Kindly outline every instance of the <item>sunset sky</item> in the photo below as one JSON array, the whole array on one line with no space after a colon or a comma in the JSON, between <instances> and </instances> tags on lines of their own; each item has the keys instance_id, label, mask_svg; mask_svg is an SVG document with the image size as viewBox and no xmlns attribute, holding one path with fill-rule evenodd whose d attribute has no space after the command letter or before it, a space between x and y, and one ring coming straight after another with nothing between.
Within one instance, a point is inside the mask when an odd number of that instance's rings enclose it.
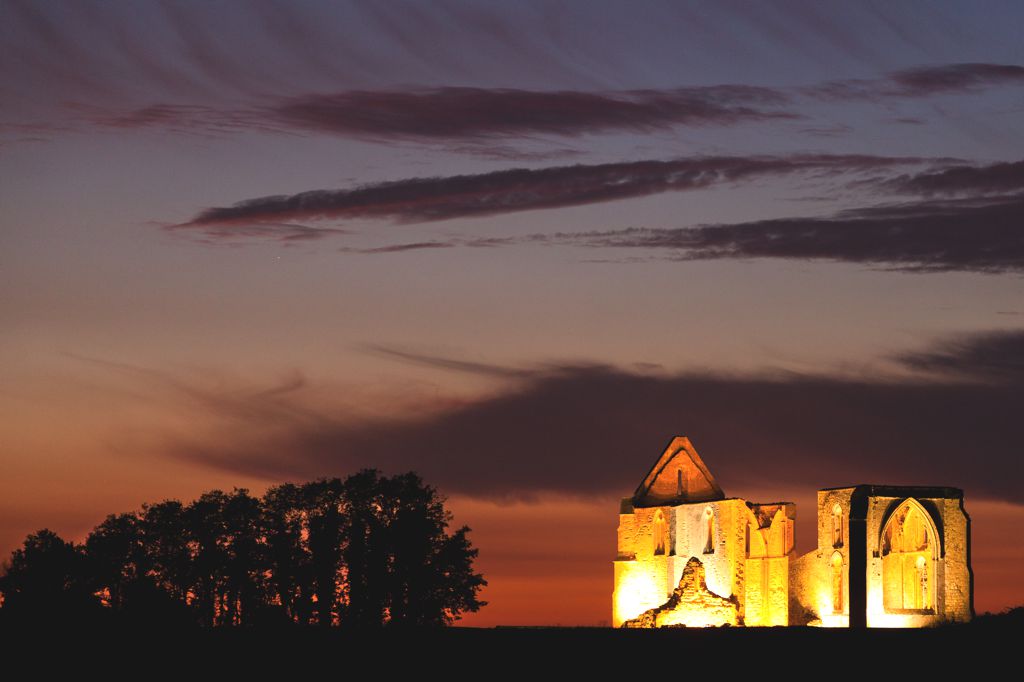
<instances>
[{"instance_id":1,"label":"sunset sky","mask_svg":"<svg viewBox=\"0 0 1024 682\"><path fill-rule=\"evenodd\" d=\"M415 470L447 496L458 523L471 525L489 605L463 624L598 624L610 621L618 500L630 494L673 436L688 435L728 496L797 502L797 552L812 550L817 489L865 482L963 487L972 520L977 612L1024 603L1024 165L1024 4L1017 2L363 2L0 2L0 556L6 558L28 533L46 527L79 541L105 516L167 498L192 499L204 491L346 475L367 466L391 473Z\"/></svg>"}]
</instances>

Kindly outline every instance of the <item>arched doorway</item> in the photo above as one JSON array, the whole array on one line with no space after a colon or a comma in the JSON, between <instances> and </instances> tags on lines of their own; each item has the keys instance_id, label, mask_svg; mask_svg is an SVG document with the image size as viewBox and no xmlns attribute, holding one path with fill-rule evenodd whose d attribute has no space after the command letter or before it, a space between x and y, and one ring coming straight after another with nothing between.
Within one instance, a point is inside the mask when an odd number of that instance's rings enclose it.
<instances>
[{"instance_id":1,"label":"arched doorway","mask_svg":"<svg viewBox=\"0 0 1024 682\"><path fill-rule=\"evenodd\" d=\"M909 498L896 508L884 525L880 540L880 552L882 563L883 603L886 611L907 610L930 610L935 608L936 579L935 568L939 552L939 541L938 532L930 514L915 499Z\"/></svg>"},{"instance_id":2,"label":"arched doorway","mask_svg":"<svg viewBox=\"0 0 1024 682\"><path fill-rule=\"evenodd\" d=\"M832 610L833 614L838 614L842 613L844 608L845 594L843 576L843 563L842 554L837 551L832 554L831 564Z\"/></svg>"}]
</instances>

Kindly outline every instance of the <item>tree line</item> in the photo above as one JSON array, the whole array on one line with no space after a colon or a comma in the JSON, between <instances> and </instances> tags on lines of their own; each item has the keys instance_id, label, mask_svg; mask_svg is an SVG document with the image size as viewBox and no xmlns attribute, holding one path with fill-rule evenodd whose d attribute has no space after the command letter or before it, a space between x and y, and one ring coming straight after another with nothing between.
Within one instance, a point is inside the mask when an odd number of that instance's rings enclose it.
<instances>
[{"instance_id":1,"label":"tree line","mask_svg":"<svg viewBox=\"0 0 1024 682\"><path fill-rule=\"evenodd\" d=\"M469 542L466 525L448 533L451 517L437 491L411 472L387 478L375 470L365 470L347 477L278 485L257 498L244 489L209 491L187 505L175 499L143 505L141 511L110 515L89 534L83 544L70 543L45 528L27 537L22 547L14 551L0 578L0 615L6 621L82 618L155 622L165 625L238 626L285 624L354 627L446 625L486 604L477 597L487 581L472 569L478 551Z\"/></svg>"}]
</instances>

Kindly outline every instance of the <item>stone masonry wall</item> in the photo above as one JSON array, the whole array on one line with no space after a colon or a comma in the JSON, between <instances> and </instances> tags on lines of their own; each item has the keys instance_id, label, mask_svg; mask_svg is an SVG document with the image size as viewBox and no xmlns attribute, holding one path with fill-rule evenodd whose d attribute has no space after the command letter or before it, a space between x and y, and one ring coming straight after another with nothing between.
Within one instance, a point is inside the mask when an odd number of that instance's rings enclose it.
<instances>
[{"instance_id":1,"label":"stone masonry wall","mask_svg":"<svg viewBox=\"0 0 1024 682\"><path fill-rule=\"evenodd\" d=\"M715 594L709 590L705 578L704 566L698 558L692 557L687 561L678 585L664 604L640 614L637 618L626 621L623 626L629 628L646 628L679 626L694 627L737 625L739 621L739 603L735 597L727 598Z\"/></svg>"}]
</instances>

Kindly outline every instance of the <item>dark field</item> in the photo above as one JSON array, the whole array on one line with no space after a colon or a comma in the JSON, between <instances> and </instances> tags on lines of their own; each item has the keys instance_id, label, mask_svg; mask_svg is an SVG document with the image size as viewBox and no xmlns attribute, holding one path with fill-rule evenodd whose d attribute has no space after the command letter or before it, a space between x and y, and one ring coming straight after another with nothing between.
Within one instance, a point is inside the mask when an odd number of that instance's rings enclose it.
<instances>
[{"instance_id":1,"label":"dark field","mask_svg":"<svg viewBox=\"0 0 1024 682\"><path fill-rule=\"evenodd\" d=\"M648 675L684 677L689 673L718 671L724 680L742 677L839 680L860 672L879 675L879 680L896 670L928 671L945 677L966 668L981 680L1003 667L1001 678L1018 679L1013 671L1021 657L1022 614L1020 609L1008 615L978 618L973 624L921 630L836 630L819 628L622 630L598 628L467 628L366 632L291 628L279 629L155 630L151 628L111 628L79 630L65 627L6 628L2 634L4 668L21 656L30 657L52 671L56 667L129 674L134 678L156 676L189 677L217 672L220 676L295 679L312 674L324 679L420 677L533 677L624 676L637 681Z\"/></svg>"}]
</instances>

